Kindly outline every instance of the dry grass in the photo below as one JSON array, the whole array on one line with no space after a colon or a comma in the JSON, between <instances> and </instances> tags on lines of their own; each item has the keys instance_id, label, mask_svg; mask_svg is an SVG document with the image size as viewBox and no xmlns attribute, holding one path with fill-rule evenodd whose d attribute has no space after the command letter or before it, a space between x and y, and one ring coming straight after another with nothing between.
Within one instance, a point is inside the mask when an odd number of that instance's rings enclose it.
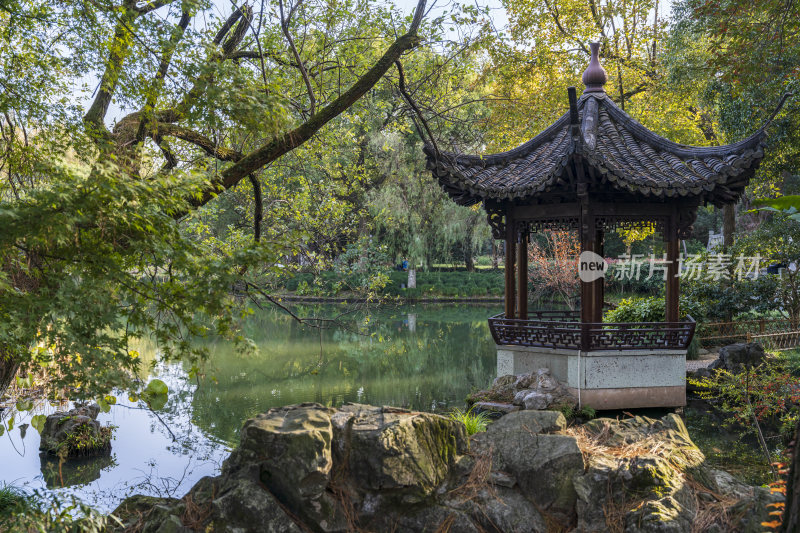
<instances>
[{"instance_id":1,"label":"dry grass","mask_svg":"<svg viewBox=\"0 0 800 533\"><path fill-rule=\"evenodd\" d=\"M679 447L673 444L665 443L663 438L658 434L648 436L635 442L612 446L607 443L612 436L610 425L606 422L600 432L596 434L589 431L582 426L573 426L566 429L563 433L574 437L586 463L591 456L600 455L610 456L616 458L630 458L647 455L661 457L667 460L673 468L680 472L687 466L699 463L702 459L699 450L695 453L688 448ZM665 453L675 451L680 453Z\"/></svg>"},{"instance_id":2,"label":"dry grass","mask_svg":"<svg viewBox=\"0 0 800 533\"><path fill-rule=\"evenodd\" d=\"M462 485L450 491L451 495L459 498L465 502L472 501L479 495L480 491L485 489L490 493L492 497L495 497L493 486L487 481L492 469L493 459L493 449L489 448L485 453L473 455L475 459L475 463L466 480Z\"/></svg>"},{"instance_id":3,"label":"dry grass","mask_svg":"<svg viewBox=\"0 0 800 533\"><path fill-rule=\"evenodd\" d=\"M692 524L692 533L703 533L708 530L711 525L716 524L720 526L723 531L734 531L733 518L729 512L730 508L734 506L739 500L714 492L687 476L684 482L692 488L695 495L697 512ZM700 492L710 493L716 501L710 502L702 499L697 496Z\"/></svg>"},{"instance_id":4,"label":"dry grass","mask_svg":"<svg viewBox=\"0 0 800 533\"><path fill-rule=\"evenodd\" d=\"M212 502L216 496L216 485L215 483L211 496L207 502L201 505L195 502L192 497L191 493L187 494L183 499L185 505L185 509L181 517L181 522L187 527L195 531L202 531L203 525L211 516L212 510Z\"/></svg>"},{"instance_id":5,"label":"dry grass","mask_svg":"<svg viewBox=\"0 0 800 533\"><path fill-rule=\"evenodd\" d=\"M445 518L435 531L435 533L448 533L450 530L456 519L456 514L451 514L446 518Z\"/></svg>"},{"instance_id":6,"label":"dry grass","mask_svg":"<svg viewBox=\"0 0 800 533\"><path fill-rule=\"evenodd\" d=\"M688 448L678 447L676 453L676 446L665 442L659 434L651 435L637 441L613 446L607 443L613 435L609 422L604 424L599 432L591 432L582 426L571 426L564 433L575 438L587 465L591 457L601 455L619 460L645 456L660 457L665 459L674 471L677 478L691 487L695 495L699 492L709 492L717 501L710 502L697 498L697 513L693 523L693 533L705 532L711 524L720 524L726 532L731 530L731 521L727 511L736 501L711 491L687 477L684 471L685 467L701 459ZM622 533L625 528L626 516L651 498L647 497L630 499L626 499L622 490L622 497L615 496L609 479L606 502L602 505L608 529L611 533Z\"/></svg>"},{"instance_id":7,"label":"dry grass","mask_svg":"<svg viewBox=\"0 0 800 533\"><path fill-rule=\"evenodd\" d=\"M623 496L621 500L616 500L610 487L608 487L606 501L603 505L603 511L607 528L610 533L624 533L626 522L626 518L629 513L639 508L649 498L640 498L629 500Z\"/></svg>"}]
</instances>

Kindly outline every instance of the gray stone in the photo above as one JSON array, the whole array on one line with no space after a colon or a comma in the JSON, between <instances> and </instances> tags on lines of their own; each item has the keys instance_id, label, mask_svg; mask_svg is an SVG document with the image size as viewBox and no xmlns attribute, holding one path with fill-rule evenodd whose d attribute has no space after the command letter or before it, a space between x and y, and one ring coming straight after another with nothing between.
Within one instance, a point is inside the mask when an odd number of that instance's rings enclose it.
<instances>
[{"instance_id":1,"label":"gray stone","mask_svg":"<svg viewBox=\"0 0 800 533\"><path fill-rule=\"evenodd\" d=\"M220 484L213 493L214 499L204 505L210 505L210 518L203 530L230 533L245 533L252 530L257 523L259 532L270 533L301 533L301 529L294 522L283 510L280 504L272 494L261 486L255 476L239 476L232 478L219 480ZM330 516L323 518L320 530L326 531L337 531L347 526L342 514L337 521L333 511ZM330 528L331 522L335 522L336 527ZM203 505L202 501L197 503Z\"/></svg>"},{"instance_id":2,"label":"gray stone","mask_svg":"<svg viewBox=\"0 0 800 533\"><path fill-rule=\"evenodd\" d=\"M528 395L537 391L534 389L524 389L517 391L514 395L513 404L519 406L524 406L524 398Z\"/></svg>"},{"instance_id":3,"label":"gray stone","mask_svg":"<svg viewBox=\"0 0 800 533\"><path fill-rule=\"evenodd\" d=\"M545 368L537 369L537 390L547 392L556 390L560 385L558 380L551 376L549 369Z\"/></svg>"},{"instance_id":4,"label":"gray stone","mask_svg":"<svg viewBox=\"0 0 800 533\"><path fill-rule=\"evenodd\" d=\"M371 491L390 490L406 503L416 503L430 495L445 479L457 455L465 453L469 447L464 425L448 418L428 413L411 412L387 407L381 408L351 405L342 407L341 411L353 413L346 430L349 438L349 445L343 460L347 472L359 481L360 486Z\"/></svg>"},{"instance_id":5,"label":"gray stone","mask_svg":"<svg viewBox=\"0 0 800 533\"><path fill-rule=\"evenodd\" d=\"M446 500L446 504L459 510L470 516L473 522L481 526L477 531L504 533L510 532L519 533L544 533L548 531L547 526L541 514L533 503L516 491L506 487L498 486L490 489L484 488L466 498L453 498Z\"/></svg>"},{"instance_id":6,"label":"gray stone","mask_svg":"<svg viewBox=\"0 0 800 533\"><path fill-rule=\"evenodd\" d=\"M548 393L536 391L527 394L523 399L523 404L526 410L543 410L548 408L553 402L553 396Z\"/></svg>"},{"instance_id":7,"label":"gray stone","mask_svg":"<svg viewBox=\"0 0 800 533\"><path fill-rule=\"evenodd\" d=\"M511 488L516 484L516 480L510 475L504 472L498 471L493 471L489 473L487 480L490 484L504 487Z\"/></svg>"},{"instance_id":8,"label":"gray stone","mask_svg":"<svg viewBox=\"0 0 800 533\"><path fill-rule=\"evenodd\" d=\"M674 414L657 419L634 417L623 420L600 419L584 425L585 437L596 441L597 447L586 447L586 466L576 438L565 434L566 421L560 412L529 410L510 412L468 441L462 424L440 416L401 409L351 404L332 410L313 403L274 409L245 423L240 446L225 463L221 476L202 478L182 500L131 497L115 512L129 529L149 533L185 533L189 530L241 533L252 531L345 533L351 531L465 532L543 532L555 529L594 533L621 527L628 533L689 533L700 506L717 505L716 494L738 502L728 510L737 531L756 532L766 518L767 504L780 499L765 489L746 486L727 473L707 467L681 419ZM708 531L724 531L719 524Z\"/></svg>"},{"instance_id":9,"label":"gray stone","mask_svg":"<svg viewBox=\"0 0 800 533\"><path fill-rule=\"evenodd\" d=\"M503 433L516 433L521 429L527 432L534 433L552 433L561 431L566 429L567 422L563 414L557 411L536 411L532 410L512 413L491 424L487 431L497 435Z\"/></svg>"},{"instance_id":10,"label":"gray stone","mask_svg":"<svg viewBox=\"0 0 800 533\"><path fill-rule=\"evenodd\" d=\"M477 453L492 453L495 468L509 473L516 479L523 495L542 509L555 516L568 522L574 514L576 495L572 482L573 474L584 471L583 457L575 439L570 436L535 433L537 429L541 429L540 422L527 411L521 411L506 416L489 426L486 432L473 437L473 443ZM558 421L555 425L562 426L559 417L555 416Z\"/></svg>"},{"instance_id":11,"label":"gray stone","mask_svg":"<svg viewBox=\"0 0 800 533\"><path fill-rule=\"evenodd\" d=\"M491 414L496 413L502 416L520 410L520 406L506 403L483 401L485 402L478 402L473 405L473 411L476 413L484 413Z\"/></svg>"},{"instance_id":12,"label":"gray stone","mask_svg":"<svg viewBox=\"0 0 800 533\"><path fill-rule=\"evenodd\" d=\"M675 498L668 496L660 499L647 501L626 516L626 522L625 533L691 533L694 515L687 512L686 508Z\"/></svg>"},{"instance_id":13,"label":"gray stone","mask_svg":"<svg viewBox=\"0 0 800 533\"><path fill-rule=\"evenodd\" d=\"M260 482L284 505L297 510L299 516L312 523L331 522L335 516L343 518L344 513L326 490L331 478L333 427L331 417L335 410L316 404L299 404L271 410L247 421L242 429L240 446L224 465L223 474L226 478L249 477L252 465L257 465L258 473L252 483ZM337 530L320 527L322 531Z\"/></svg>"},{"instance_id":14,"label":"gray stone","mask_svg":"<svg viewBox=\"0 0 800 533\"><path fill-rule=\"evenodd\" d=\"M69 437L81 426L86 426L91 434L99 440L102 440L101 433L101 425L96 419L100 410L96 404L88 405L79 405L66 412L60 411L47 416L46 420L41 433L40 450L53 454L57 454ZM101 446L96 449L83 451L80 455L98 455L110 453L110 442L105 446Z\"/></svg>"},{"instance_id":15,"label":"gray stone","mask_svg":"<svg viewBox=\"0 0 800 533\"><path fill-rule=\"evenodd\" d=\"M724 369L734 373L740 372L747 368L753 368L763 363L766 357L763 347L758 343L741 343L727 346L720 349L718 358L710 364L708 368L713 369Z\"/></svg>"}]
</instances>

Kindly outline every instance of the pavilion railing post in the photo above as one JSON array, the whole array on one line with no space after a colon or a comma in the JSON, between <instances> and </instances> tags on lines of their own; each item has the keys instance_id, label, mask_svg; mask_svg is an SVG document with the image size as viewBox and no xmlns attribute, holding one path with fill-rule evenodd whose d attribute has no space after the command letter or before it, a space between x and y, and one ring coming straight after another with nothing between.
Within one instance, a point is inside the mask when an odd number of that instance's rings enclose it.
<instances>
[{"instance_id":1,"label":"pavilion railing post","mask_svg":"<svg viewBox=\"0 0 800 533\"><path fill-rule=\"evenodd\" d=\"M519 232L518 237L517 264L517 314L519 319L528 320L528 234Z\"/></svg>"},{"instance_id":2,"label":"pavilion railing post","mask_svg":"<svg viewBox=\"0 0 800 533\"><path fill-rule=\"evenodd\" d=\"M506 216L505 258L505 318L515 318L515 256L516 242L514 228L515 224L509 213Z\"/></svg>"},{"instance_id":3,"label":"pavilion railing post","mask_svg":"<svg viewBox=\"0 0 800 533\"><path fill-rule=\"evenodd\" d=\"M679 311L679 286L680 282L679 273L679 239L673 231L666 243L667 253L667 273L665 303L665 318L666 322L678 322L680 314Z\"/></svg>"}]
</instances>

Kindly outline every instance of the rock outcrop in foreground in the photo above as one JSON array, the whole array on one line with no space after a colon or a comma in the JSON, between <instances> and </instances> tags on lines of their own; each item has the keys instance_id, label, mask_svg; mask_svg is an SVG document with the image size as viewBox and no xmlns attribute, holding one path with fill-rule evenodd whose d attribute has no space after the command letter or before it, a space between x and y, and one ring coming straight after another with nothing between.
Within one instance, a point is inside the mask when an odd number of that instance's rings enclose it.
<instances>
[{"instance_id":1,"label":"rock outcrop in foreground","mask_svg":"<svg viewBox=\"0 0 800 533\"><path fill-rule=\"evenodd\" d=\"M202 531L225 532L342 532L346 531L405 532L539 532L562 531L599 532L756 532L767 515L767 504L779 498L765 489L744 485L725 472L706 467L702 453L694 446L681 419L673 413L657 420L638 416L624 420L600 419L569 429L562 414L550 411L519 411L507 415L490 425L487 431L468 439L462 424L441 416L392 408L350 404L336 410L316 404L302 404L272 410L244 423L240 446L225 462L220 476L203 478L180 500L135 496L124 501L114 513L132 530L150 533Z\"/></svg>"}]
</instances>

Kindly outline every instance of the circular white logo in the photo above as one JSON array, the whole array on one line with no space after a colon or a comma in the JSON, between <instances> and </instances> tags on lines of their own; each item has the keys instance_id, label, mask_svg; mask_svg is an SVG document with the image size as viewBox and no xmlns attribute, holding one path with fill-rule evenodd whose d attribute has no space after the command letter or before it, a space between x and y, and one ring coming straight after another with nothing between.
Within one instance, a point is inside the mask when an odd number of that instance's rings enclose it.
<instances>
[{"instance_id":1,"label":"circular white logo","mask_svg":"<svg viewBox=\"0 0 800 533\"><path fill-rule=\"evenodd\" d=\"M591 251L585 251L580 254L578 264L580 280L588 283L604 277L609 265L602 256Z\"/></svg>"}]
</instances>

